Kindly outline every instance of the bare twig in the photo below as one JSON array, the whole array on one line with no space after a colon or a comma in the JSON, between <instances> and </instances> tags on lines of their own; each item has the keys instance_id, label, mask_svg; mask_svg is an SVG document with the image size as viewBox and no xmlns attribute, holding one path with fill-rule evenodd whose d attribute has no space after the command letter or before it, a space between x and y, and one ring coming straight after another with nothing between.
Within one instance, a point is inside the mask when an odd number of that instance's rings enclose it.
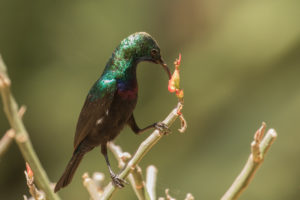
<instances>
[{"instance_id":1,"label":"bare twig","mask_svg":"<svg viewBox=\"0 0 300 200\"><path fill-rule=\"evenodd\" d=\"M1 139L0 142L0 156L1 158L3 154L7 151L11 144L15 136L15 132L11 129L9 129L4 135Z\"/></svg>"},{"instance_id":2,"label":"bare twig","mask_svg":"<svg viewBox=\"0 0 300 200\"><path fill-rule=\"evenodd\" d=\"M155 200L156 198L156 184L157 174L158 170L157 169L154 165L151 165L147 167L146 174L147 174L146 177L146 185L147 191L149 195L150 200Z\"/></svg>"},{"instance_id":3,"label":"bare twig","mask_svg":"<svg viewBox=\"0 0 300 200\"><path fill-rule=\"evenodd\" d=\"M254 136L254 140L251 144L251 150L252 152L249 157L248 160L243 169L231 186L221 199L224 200L233 200L238 198L250 183L259 167L263 163L264 157L267 151L275 140L277 136L277 134L275 130L270 128L264 138L263 136L265 131L266 126L264 122L262 125L257 131Z\"/></svg>"},{"instance_id":4,"label":"bare twig","mask_svg":"<svg viewBox=\"0 0 300 200\"><path fill-rule=\"evenodd\" d=\"M132 170L152 147L155 144L162 138L163 134L160 130L156 129L146 140L142 142L132 159L129 161L127 165L124 169L119 175L119 177L123 179L127 177ZM177 107L172 110L171 112L163 122L165 124L169 127L170 127L177 118L180 111L182 107L182 103L178 103ZM100 199L104 200L109 199L117 188L110 182L108 186L106 186L106 187L103 194Z\"/></svg>"},{"instance_id":5,"label":"bare twig","mask_svg":"<svg viewBox=\"0 0 300 200\"><path fill-rule=\"evenodd\" d=\"M7 151L11 144L15 136L15 133L13 129L9 129L4 135L1 139L0 142L0 157ZM26 107L25 106L21 106L20 111L19 109L18 115L21 119L26 111Z\"/></svg>"},{"instance_id":6,"label":"bare twig","mask_svg":"<svg viewBox=\"0 0 300 200\"><path fill-rule=\"evenodd\" d=\"M45 195L43 192L37 189L34 183L34 175L28 163L26 161L26 170L24 171L27 182L27 183L29 190L29 191L32 196L34 200L46 200Z\"/></svg>"},{"instance_id":7,"label":"bare twig","mask_svg":"<svg viewBox=\"0 0 300 200\"><path fill-rule=\"evenodd\" d=\"M60 199L58 195L54 193L50 186L50 182L47 175L44 170L38 158L30 140L26 129L21 119L18 114L18 105L15 100L11 92L10 88L11 82L7 74L5 65L0 55L0 88L5 112L9 122L16 135L15 139L22 154L25 161L29 163L36 176L36 183L40 189L41 189L45 192L47 199L52 200L56 200Z\"/></svg>"}]
</instances>

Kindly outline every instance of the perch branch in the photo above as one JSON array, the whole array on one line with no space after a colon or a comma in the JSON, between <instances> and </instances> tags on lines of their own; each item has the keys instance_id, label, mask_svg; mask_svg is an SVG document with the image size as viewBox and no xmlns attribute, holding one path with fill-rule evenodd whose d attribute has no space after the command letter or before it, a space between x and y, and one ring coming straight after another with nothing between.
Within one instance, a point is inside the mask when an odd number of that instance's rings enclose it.
<instances>
[{"instance_id":1,"label":"perch branch","mask_svg":"<svg viewBox=\"0 0 300 200\"><path fill-rule=\"evenodd\" d=\"M277 136L277 134L275 130L270 128L264 138L265 127L266 127L265 123L262 123L262 125L257 131L254 136L254 140L251 144L251 150L252 152L249 157L246 164L245 165L241 172L235 180L231 186L221 199L222 200L234 200L238 198L246 188L249 184L253 178L256 172L260 166L263 162L266 153L272 144L275 140Z\"/></svg>"},{"instance_id":2,"label":"perch branch","mask_svg":"<svg viewBox=\"0 0 300 200\"><path fill-rule=\"evenodd\" d=\"M18 106L11 92L10 88L11 82L8 76L6 71L7 71L1 56L0 57L0 86L1 94L3 102L4 110L10 124L16 135L15 140L26 162L28 162L35 174L37 186L44 191L47 199L52 200L58 200L60 199L58 195L54 193L50 186L50 182L46 173L41 164L33 147L26 129L21 119L18 114Z\"/></svg>"},{"instance_id":3,"label":"perch branch","mask_svg":"<svg viewBox=\"0 0 300 200\"><path fill-rule=\"evenodd\" d=\"M142 142L132 159L128 162L127 166L124 169L119 175L119 178L123 178L122 179L126 178L145 155L152 147L154 145L162 138L163 134L160 130L156 129L146 140ZM182 104L178 103L177 107L172 110L171 112L163 122L165 124L169 127L170 127L180 114L179 115L181 108L182 110ZM104 200L109 199L117 188L110 182L106 187L103 194L102 193L101 199Z\"/></svg>"}]
</instances>

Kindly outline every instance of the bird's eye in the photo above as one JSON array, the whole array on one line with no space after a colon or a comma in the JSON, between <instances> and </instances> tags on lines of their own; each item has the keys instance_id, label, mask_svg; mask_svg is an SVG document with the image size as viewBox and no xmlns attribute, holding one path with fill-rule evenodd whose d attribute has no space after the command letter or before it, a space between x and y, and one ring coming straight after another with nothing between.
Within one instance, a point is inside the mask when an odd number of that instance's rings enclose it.
<instances>
[{"instance_id":1,"label":"bird's eye","mask_svg":"<svg viewBox=\"0 0 300 200\"><path fill-rule=\"evenodd\" d=\"M159 52L155 49L152 49L151 52L152 57L156 56L158 53Z\"/></svg>"}]
</instances>

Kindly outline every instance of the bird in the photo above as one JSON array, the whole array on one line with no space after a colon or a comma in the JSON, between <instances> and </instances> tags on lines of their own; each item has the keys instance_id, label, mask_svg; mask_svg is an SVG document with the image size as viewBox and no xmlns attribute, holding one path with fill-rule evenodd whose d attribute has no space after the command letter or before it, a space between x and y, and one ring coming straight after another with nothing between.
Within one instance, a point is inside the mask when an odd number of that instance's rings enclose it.
<instances>
[{"instance_id":1,"label":"bird","mask_svg":"<svg viewBox=\"0 0 300 200\"><path fill-rule=\"evenodd\" d=\"M95 82L89 91L79 116L76 128L74 140L74 148L72 156L65 169L61 177L56 184L54 191L56 192L70 183L73 177L75 172L86 153L90 151L96 147L101 146L101 152L105 159L112 181L113 185L119 188L123 188L126 181L120 178L112 170L107 153L107 144L118 136L122 129L127 125L130 127L135 134L139 134L149 129L154 128L160 129L164 133L170 132L168 128L163 122L154 123L141 129L137 124L133 112L137 103L138 93L138 85L136 75L136 71L138 63L146 61L161 65L167 74L170 80L171 74L167 64L163 61L158 44L154 38L149 34L145 32L137 32L123 39L113 52L105 67L103 72L99 79Z\"/></svg>"}]
</instances>

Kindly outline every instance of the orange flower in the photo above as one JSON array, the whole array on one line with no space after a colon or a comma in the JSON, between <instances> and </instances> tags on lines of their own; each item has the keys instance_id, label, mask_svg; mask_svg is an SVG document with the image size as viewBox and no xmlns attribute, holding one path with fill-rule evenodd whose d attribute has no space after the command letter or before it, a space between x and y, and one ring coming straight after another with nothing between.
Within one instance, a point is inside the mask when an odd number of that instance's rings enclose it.
<instances>
[{"instance_id":1,"label":"orange flower","mask_svg":"<svg viewBox=\"0 0 300 200\"><path fill-rule=\"evenodd\" d=\"M183 90L180 89L180 75L179 68L181 61L181 54L179 54L179 58L175 60L174 64L175 66L175 71L174 71L172 76L170 80L169 79L168 89L171 93L175 92L177 97L181 100L182 100L184 95Z\"/></svg>"}]
</instances>

